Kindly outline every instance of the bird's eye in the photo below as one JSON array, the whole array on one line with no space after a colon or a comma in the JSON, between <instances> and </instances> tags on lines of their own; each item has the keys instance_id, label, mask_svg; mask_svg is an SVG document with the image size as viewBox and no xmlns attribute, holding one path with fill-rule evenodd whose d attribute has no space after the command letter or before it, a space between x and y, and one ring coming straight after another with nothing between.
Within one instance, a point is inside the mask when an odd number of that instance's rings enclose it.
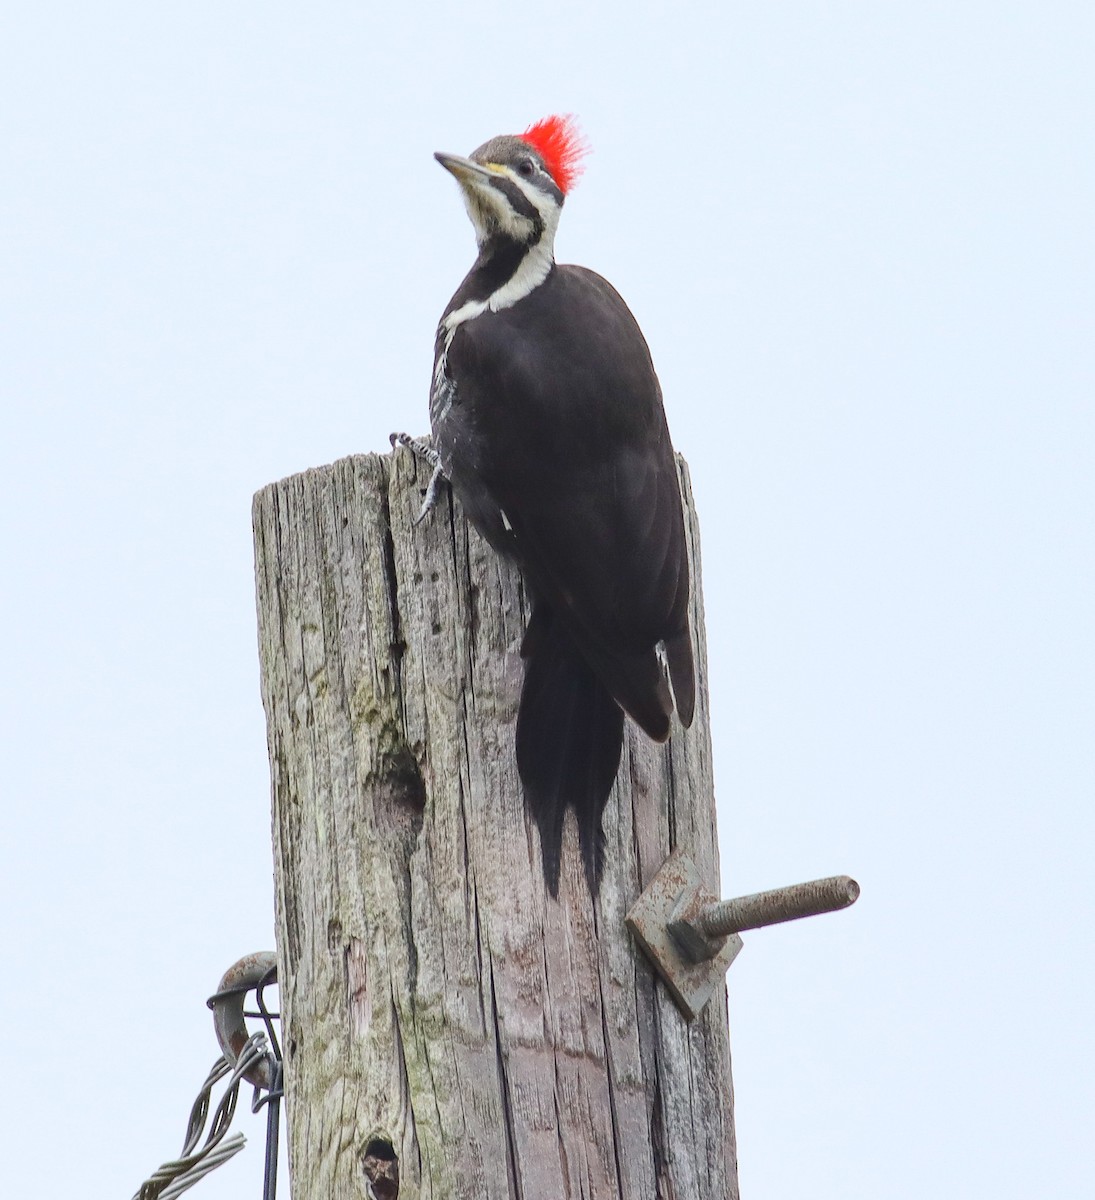
<instances>
[{"instance_id":1,"label":"bird's eye","mask_svg":"<svg viewBox=\"0 0 1095 1200\"><path fill-rule=\"evenodd\" d=\"M518 173L527 178L532 176L535 170L535 165L533 160L527 158L518 163Z\"/></svg>"}]
</instances>

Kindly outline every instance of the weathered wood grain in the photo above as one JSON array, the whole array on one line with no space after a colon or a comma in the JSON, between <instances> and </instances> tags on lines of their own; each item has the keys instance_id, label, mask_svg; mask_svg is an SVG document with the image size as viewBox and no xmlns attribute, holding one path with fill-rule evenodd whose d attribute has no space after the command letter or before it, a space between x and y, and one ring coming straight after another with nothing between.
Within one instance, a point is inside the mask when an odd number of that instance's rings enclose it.
<instances>
[{"instance_id":1,"label":"weathered wood grain","mask_svg":"<svg viewBox=\"0 0 1095 1200\"><path fill-rule=\"evenodd\" d=\"M689 1026L630 941L623 919L632 901L674 847L684 844L709 879L718 877L697 528L682 464L694 582L692 612L701 682L694 725L657 748L629 723L621 771L605 814L606 870L598 904L589 899L573 827L567 829L559 903L545 894L536 828L525 816L512 748L522 672L519 647L527 610L520 577L494 554L445 497L428 521L413 527L425 480L410 452L355 457L272 484L257 495L254 508L260 651L272 778L280 985L286 1055L291 1175L295 1200L368 1196L366 1152L395 1148L401 1200L730 1200L738 1195L725 991Z\"/></svg>"}]
</instances>

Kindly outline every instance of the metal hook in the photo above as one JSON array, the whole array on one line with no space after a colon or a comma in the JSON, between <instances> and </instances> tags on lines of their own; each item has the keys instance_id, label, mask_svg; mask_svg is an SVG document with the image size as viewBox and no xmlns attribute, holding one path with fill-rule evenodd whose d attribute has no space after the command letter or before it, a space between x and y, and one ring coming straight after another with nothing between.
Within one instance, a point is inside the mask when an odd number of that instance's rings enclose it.
<instances>
[{"instance_id":1,"label":"metal hook","mask_svg":"<svg viewBox=\"0 0 1095 1200\"><path fill-rule=\"evenodd\" d=\"M243 957L224 974L216 992L207 1002L212 1011L217 1040L225 1057L235 1066L249 1039L244 1013L244 1000L247 992L276 980L277 958L274 952L257 952ZM272 1055L245 1071L244 1078L255 1087L271 1091L276 1081Z\"/></svg>"}]
</instances>

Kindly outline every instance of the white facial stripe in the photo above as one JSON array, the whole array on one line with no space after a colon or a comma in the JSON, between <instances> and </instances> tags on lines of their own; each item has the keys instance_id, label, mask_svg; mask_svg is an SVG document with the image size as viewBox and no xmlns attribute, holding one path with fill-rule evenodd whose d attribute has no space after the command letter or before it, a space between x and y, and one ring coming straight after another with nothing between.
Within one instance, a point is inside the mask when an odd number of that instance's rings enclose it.
<instances>
[{"instance_id":1,"label":"white facial stripe","mask_svg":"<svg viewBox=\"0 0 1095 1200\"><path fill-rule=\"evenodd\" d=\"M500 232L515 240L523 242L529 240L533 232L533 222L527 217L516 212L502 192L492 186L485 180L476 180L462 187L466 208L475 229L478 241L482 242L493 233ZM507 170L498 172L512 179L512 173Z\"/></svg>"},{"instance_id":2,"label":"white facial stripe","mask_svg":"<svg viewBox=\"0 0 1095 1200\"><path fill-rule=\"evenodd\" d=\"M501 169L509 180L515 184L525 197L537 210L546 227L550 223L557 226L559 214L559 207L554 198L544 193L529 180L525 179L511 168L507 166Z\"/></svg>"},{"instance_id":3,"label":"white facial stripe","mask_svg":"<svg viewBox=\"0 0 1095 1200\"><path fill-rule=\"evenodd\" d=\"M478 240L482 241L493 232L499 230L519 241L526 241L531 237L533 226L531 220L515 212L502 192L492 186L484 179L462 185L466 207L476 231ZM510 167L502 164L490 164L489 169L515 185L526 199L537 211L547 233L553 238L560 215L560 207L552 196L546 194Z\"/></svg>"}]
</instances>

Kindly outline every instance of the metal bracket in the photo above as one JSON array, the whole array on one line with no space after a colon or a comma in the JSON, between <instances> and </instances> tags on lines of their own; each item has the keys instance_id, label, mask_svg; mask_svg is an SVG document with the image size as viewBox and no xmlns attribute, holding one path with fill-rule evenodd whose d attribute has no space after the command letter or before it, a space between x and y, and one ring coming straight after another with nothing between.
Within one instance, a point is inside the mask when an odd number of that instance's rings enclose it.
<instances>
[{"instance_id":1,"label":"metal bracket","mask_svg":"<svg viewBox=\"0 0 1095 1200\"><path fill-rule=\"evenodd\" d=\"M739 932L844 908L855 902L860 892L858 884L847 876L837 876L724 901L705 888L693 861L679 849L673 852L626 916L626 924L668 988L687 1020L692 1021L703 1009L743 945Z\"/></svg>"}]
</instances>

